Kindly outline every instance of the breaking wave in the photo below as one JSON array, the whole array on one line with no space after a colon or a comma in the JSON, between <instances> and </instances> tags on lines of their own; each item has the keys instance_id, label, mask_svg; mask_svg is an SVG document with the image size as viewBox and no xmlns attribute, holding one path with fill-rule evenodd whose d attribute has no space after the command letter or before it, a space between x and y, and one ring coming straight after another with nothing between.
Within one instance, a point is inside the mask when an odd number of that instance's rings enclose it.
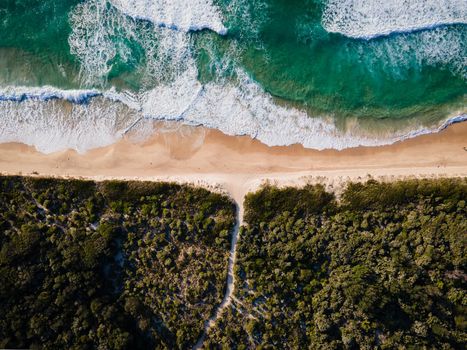
<instances>
[{"instance_id":1,"label":"breaking wave","mask_svg":"<svg viewBox=\"0 0 467 350\"><path fill-rule=\"evenodd\" d=\"M463 0L328 0L325 6L322 21L323 26L328 32L339 33L349 37L368 39L393 33L402 33L434 28L445 25L467 23L467 1Z\"/></svg>"},{"instance_id":2,"label":"breaking wave","mask_svg":"<svg viewBox=\"0 0 467 350\"><path fill-rule=\"evenodd\" d=\"M210 0L192 0L188 1L178 0L109 0L111 4L124 13L134 18L146 20L150 21L156 25L186 32L207 29L211 30L223 35L227 33L227 29L224 27L220 11Z\"/></svg>"},{"instance_id":3,"label":"breaking wave","mask_svg":"<svg viewBox=\"0 0 467 350\"><path fill-rule=\"evenodd\" d=\"M22 92L18 89L15 96L25 96L20 100L0 97L0 142L19 142L35 146L40 152L49 153L69 149L74 149L81 153L91 149L112 144L128 132L143 127L146 120L178 121L188 125L215 128L229 135L248 135L270 146L301 144L305 147L317 149L341 149L360 146L374 146L388 144L420 135L439 131L451 124L467 120L467 115L463 114L450 118L434 128L420 127L408 132L401 132L385 137L375 137L365 136L357 130L344 132L338 129L332 120L321 118L310 118L307 113L297 109L279 106L254 82L244 74L238 84L222 85L212 83L202 86L193 76L193 72L188 72L172 84L154 89L138 96L112 91L94 93L57 90L53 92L47 88L42 94L38 89L33 95L28 87ZM53 96L51 99L37 96Z\"/></svg>"},{"instance_id":4,"label":"breaking wave","mask_svg":"<svg viewBox=\"0 0 467 350\"><path fill-rule=\"evenodd\" d=\"M114 143L129 131L144 127L149 120L179 121L188 125L214 128L230 135L248 135L272 146L297 144L316 149L342 149L350 147L383 145L419 135L438 131L455 122L466 120L465 109L430 129L415 123L409 128L377 136L369 136L357 124L345 130L337 127L334 119L325 115L310 116L306 111L290 106L279 105L270 94L239 65L229 63L236 56L234 43L224 51L235 51L230 55L221 56L213 64L218 72L233 67L234 74L218 75L213 79L201 79L192 37L197 35L193 31L208 29L214 32L207 35L217 37L226 32L221 11L210 0L177 1L155 0L87 0L74 7L69 15L70 33L68 40L71 53L80 64L80 90L57 89L51 86L37 87L0 87L0 142L20 142L35 146L40 152L49 153L70 148L82 152ZM450 23L460 18L464 22L467 11L462 12L463 3L453 0L438 1L428 0L416 7L421 1L396 0L388 1L344 1L330 0L325 8L323 23L327 30L353 37L368 38L402 30L407 31L440 23ZM467 77L465 61L465 33L439 28L417 34L416 40L407 40L404 34L387 43L372 41L352 40L352 44L372 54L365 64L369 67L375 66L370 59L380 60L384 56L392 70L399 66L414 70L409 65L440 64L450 68L457 74ZM137 80L134 89L109 82L114 76ZM437 19L429 19L424 6L430 3ZM216 57L209 41L202 49L206 53ZM410 15L395 18L403 6ZM126 74L125 67L133 67L131 73ZM407 52L411 53L411 62L407 63ZM237 0L234 9L241 12ZM155 24L141 23L140 18ZM265 49L259 44L255 47L259 50Z\"/></svg>"},{"instance_id":5,"label":"breaking wave","mask_svg":"<svg viewBox=\"0 0 467 350\"><path fill-rule=\"evenodd\" d=\"M4 102L8 101L15 102L22 102L28 100L32 100L47 101L55 99L60 99L79 104L87 103L93 98L102 94L97 90L61 90L49 86L39 87L15 87L11 86L11 87L0 88L0 101Z\"/></svg>"}]
</instances>

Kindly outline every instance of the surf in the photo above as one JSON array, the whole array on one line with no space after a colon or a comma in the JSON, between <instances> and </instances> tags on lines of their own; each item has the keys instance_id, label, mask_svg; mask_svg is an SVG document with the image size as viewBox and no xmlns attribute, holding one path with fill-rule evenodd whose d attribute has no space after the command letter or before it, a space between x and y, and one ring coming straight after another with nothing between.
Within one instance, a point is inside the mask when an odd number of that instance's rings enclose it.
<instances>
[{"instance_id":1,"label":"surf","mask_svg":"<svg viewBox=\"0 0 467 350\"><path fill-rule=\"evenodd\" d=\"M28 100L32 100L47 101L55 99L59 99L74 103L75 104L87 104L92 98L103 95L97 90L72 90L58 89L50 86L36 87L29 87L11 86L9 87L0 88L0 101L22 102Z\"/></svg>"},{"instance_id":2,"label":"surf","mask_svg":"<svg viewBox=\"0 0 467 350\"><path fill-rule=\"evenodd\" d=\"M435 132L445 124L465 119L465 82L458 77L465 77L465 28L442 28L370 40L355 40L343 35L330 35L321 26L321 13L305 13L300 5L270 0L267 5L245 1L194 1L189 3L135 0L86 0L71 6L67 15L69 28L62 33L69 52L61 52L53 61L71 68L63 71L62 77L71 83L56 87L47 80L50 69L29 83L22 69L11 63L11 56L4 55L6 63L22 77L17 87L13 76L5 74L4 86L0 88L0 142L24 142L46 153L71 148L81 152L108 145L122 138L130 130L139 132L153 121L175 121L188 125L215 128L229 135L247 135L271 146L300 144L307 148L322 149L383 145L424 133ZM51 62L46 48L27 52L36 60L34 71L41 62ZM363 125L379 126L376 131Z\"/></svg>"},{"instance_id":3,"label":"surf","mask_svg":"<svg viewBox=\"0 0 467 350\"><path fill-rule=\"evenodd\" d=\"M325 6L322 19L323 26L328 32L341 34L351 38L370 39L395 33L408 33L416 31L427 30L454 24L467 24L467 2L462 0L346 0L328 0Z\"/></svg>"},{"instance_id":4,"label":"surf","mask_svg":"<svg viewBox=\"0 0 467 350\"><path fill-rule=\"evenodd\" d=\"M177 0L110 0L108 1L121 12L136 19L148 20L158 26L186 32L208 29L213 31L221 35L225 35L228 31L223 24L222 16L218 8L212 2L204 0L191 0L189 1Z\"/></svg>"},{"instance_id":5,"label":"surf","mask_svg":"<svg viewBox=\"0 0 467 350\"><path fill-rule=\"evenodd\" d=\"M252 80L244 73L238 71L239 81L235 84L222 84L210 83L202 86L190 72L169 85L162 86L139 95L111 91L56 91L25 88L16 88L14 96L22 96L22 99L11 98L11 93L0 99L0 142L19 142L34 146L43 153L51 153L68 149L74 149L80 153L115 143L130 131L147 135L143 129L148 126L148 121L176 121L188 125L218 129L229 136L247 135L271 146L280 146L300 144L307 148L319 149L342 149L361 146L375 146L388 144L425 134L439 132L451 124L467 120L467 114L462 113L454 115L432 127L413 127L383 136L366 135L358 127L345 131L338 128L330 117L312 118L305 112L295 108L279 106Z\"/></svg>"}]
</instances>

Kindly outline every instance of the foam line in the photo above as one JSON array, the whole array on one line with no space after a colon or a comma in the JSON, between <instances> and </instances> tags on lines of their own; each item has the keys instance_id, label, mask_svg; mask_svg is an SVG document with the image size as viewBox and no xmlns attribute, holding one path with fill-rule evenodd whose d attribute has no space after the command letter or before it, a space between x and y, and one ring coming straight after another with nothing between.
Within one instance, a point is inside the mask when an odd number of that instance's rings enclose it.
<instances>
[{"instance_id":1,"label":"foam line","mask_svg":"<svg viewBox=\"0 0 467 350\"><path fill-rule=\"evenodd\" d=\"M89 0L76 6L70 14L71 33L68 39L70 51L80 63L80 81L84 86L103 87L108 85L108 76L114 65L117 57L120 62L128 63L132 61L133 50L136 45L142 48L144 55L138 65L138 74L142 76L141 87L145 89L153 87L159 82L172 80L190 64L194 64L189 45L189 37L185 32L175 31L162 27L143 25L114 7L107 6L107 0Z\"/></svg>"},{"instance_id":2,"label":"foam line","mask_svg":"<svg viewBox=\"0 0 467 350\"><path fill-rule=\"evenodd\" d=\"M228 135L248 135L270 146L279 146L300 144L307 148L319 149L342 149L361 146L376 146L388 144L426 134L438 132L455 123L467 121L467 114L459 114L432 128L422 127L407 131L403 131L383 137L367 136L360 131L354 132L343 132L336 127L332 120L321 118L312 118L304 112L296 109L276 105L270 96L242 72L237 72L241 79L237 84L230 83L226 84L210 83L203 86L197 81L193 71L188 71L173 83L156 88L140 95L134 95L127 93L119 93L113 90L93 93L59 90L55 90L52 95L49 87L43 90L26 88L15 88L16 96L25 96L25 98L0 99L0 142L20 142L34 146L45 154L70 148L82 152L114 143L129 130L137 130L143 120L179 121L184 124L218 129ZM83 95L88 96L85 104L80 102ZM54 96L50 98L37 98L37 96ZM70 108L66 105L71 103L76 107Z\"/></svg>"},{"instance_id":3,"label":"foam line","mask_svg":"<svg viewBox=\"0 0 467 350\"><path fill-rule=\"evenodd\" d=\"M89 102L92 98L102 95L98 90L64 90L58 89L48 86L43 87L12 87L0 88L0 101L8 101L21 102L27 100L37 100L46 101L56 99L62 99L77 104L84 104Z\"/></svg>"},{"instance_id":4,"label":"foam line","mask_svg":"<svg viewBox=\"0 0 467 350\"><path fill-rule=\"evenodd\" d=\"M220 11L211 1L205 0L192 0L188 1L182 0L108 0L112 5L120 11L133 18L150 21L157 26L185 32L207 29L214 31L221 35L224 35L228 32L222 22L222 16Z\"/></svg>"},{"instance_id":5,"label":"foam line","mask_svg":"<svg viewBox=\"0 0 467 350\"><path fill-rule=\"evenodd\" d=\"M437 28L443 26L457 24L467 24L467 1L463 0L328 0L323 13L322 25L328 32L339 33L352 38L370 39L395 33L404 33Z\"/></svg>"},{"instance_id":6,"label":"foam line","mask_svg":"<svg viewBox=\"0 0 467 350\"><path fill-rule=\"evenodd\" d=\"M9 100L0 101L0 142L19 142L33 146L42 153L51 153L67 149L73 149L82 154L91 149L106 146L116 142L139 117L138 113L132 111L123 104L108 100L101 96L94 96L85 104L77 104L73 102L56 98L45 100L30 98L20 102Z\"/></svg>"}]
</instances>

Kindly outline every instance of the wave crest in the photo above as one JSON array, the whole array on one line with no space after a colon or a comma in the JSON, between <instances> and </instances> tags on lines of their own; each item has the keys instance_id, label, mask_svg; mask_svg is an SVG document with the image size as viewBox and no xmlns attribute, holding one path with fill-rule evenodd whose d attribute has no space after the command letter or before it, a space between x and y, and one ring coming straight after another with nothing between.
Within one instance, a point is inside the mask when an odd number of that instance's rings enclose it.
<instances>
[{"instance_id":1,"label":"wave crest","mask_svg":"<svg viewBox=\"0 0 467 350\"><path fill-rule=\"evenodd\" d=\"M196 80L196 71L188 71L174 82L137 95L112 91L103 91L93 96L86 91L45 90L32 93L29 88L17 88L15 95L9 94L0 98L0 142L20 142L34 146L42 152L49 153L70 148L82 152L114 143L130 130L138 130L149 120L178 121L186 125L201 126L217 129L229 135L248 135L270 146L278 146L300 144L306 148L321 149L343 149L351 147L384 145L423 134L436 132L453 123L467 120L467 115L461 113L437 126L429 128L414 125L405 130L394 132L382 137L365 135L357 125L347 131L340 130L332 119L320 118L312 118L305 112L297 109L277 105L272 98L244 73L238 72L240 79L236 84L225 84L211 83L203 85ZM80 96L89 96L86 103L76 104L73 99L80 101ZM10 96L25 96L24 99L15 99ZM54 96L49 99L37 96Z\"/></svg>"},{"instance_id":2,"label":"wave crest","mask_svg":"<svg viewBox=\"0 0 467 350\"><path fill-rule=\"evenodd\" d=\"M76 6L70 15L71 32L68 41L71 53L76 56L81 65L80 80L84 86L95 86L102 87L106 85L109 75L116 65L120 64L137 65L137 70L132 74L141 78L140 84L142 88L150 88L162 82L171 81L193 63L192 57L186 33L179 31L175 31L162 27L146 26L138 22L114 8L107 6L107 0L90 0Z\"/></svg>"},{"instance_id":3,"label":"wave crest","mask_svg":"<svg viewBox=\"0 0 467 350\"><path fill-rule=\"evenodd\" d=\"M65 100L77 104L84 104L89 102L92 98L102 95L98 90L62 90L47 86L42 87L10 87L0 88L0 101L22 102L28 100L32 100L47 101L57 99Z\"/></svg>"},{"instance_id":4,"label":"wave crest","mask_svg":"<svg viewBox=\"0 0 467 350\"><path fill-rule=\"evenodd\" d=\"M467 1L463 0L328 0L323 13L322 25L328 32L339 33L349 37L356 38L370 39L375 37L388 35L392 33L408 32L453 24L467 24Z\"/></svg>"},{"instance_id":5,"label":"wave crest","mask_svg":"<svg viewBox=\"0 0 467 350\"><path fill-rule=\"evenodd\" d=\"M0 100L0 142L20 142L34 147L44 153L50 153L67 149L73 149L81 153L85 152L91 149L109 145L117 141L138 120L139 115L123 104L110 101L103 97L94 97L84 104L77 104L59 99L44 100L29 98L20 102L5 100Z\"/></svg>"},{"instance_id":6,"label":"wave crest","mask_svg":"<svg viewBox=\"0 0 467 350\"><path fill-rule=\"evenodd\" d=\"M222 17L219 9L209 0L192 0L188 1L180 0L109 0L112 5L122 12L131 17L150 21L158 26L166 27L172 29L186 32L207 29L214 31L222 35L226 34L227 30L222 23Z\"/></svg>"}]
</instances>

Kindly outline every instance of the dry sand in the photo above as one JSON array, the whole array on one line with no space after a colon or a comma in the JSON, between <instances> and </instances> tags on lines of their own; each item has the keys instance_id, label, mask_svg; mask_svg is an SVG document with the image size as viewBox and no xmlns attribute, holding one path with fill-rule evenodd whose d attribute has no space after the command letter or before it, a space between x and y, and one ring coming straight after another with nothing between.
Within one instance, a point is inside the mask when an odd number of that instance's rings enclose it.
<instances>
[{"instance_id":1,"label":"dry sand","mask_svg":"<svg viewBox=\"0 0 467 350\"><path fill-rule=\"evenodd\" d=\"M332 150L318 151L305 149L299 145L283 147L269 147L246 136L239 137L227 136L218 131L199 127L189 127L171 124L172 131L155 134L144 142L138 142L130 135L113 145L79 154L74 151L66 151L45 155L26 145L13 143L0 145L0 173L13 174L67 177L80 177L100 180L112 178L144 180L162 180L184 182L226 190L241 204L244 193L256 188L266 180L280 184L298 185L307 182L322 182L332 188L344 182L365 179L369 175L375 178L392 179L403 177L467 176L467 123L456 124L437 134L426 135L387 146L354 148L341 151Z\"/></svg>"}]
</instances>

